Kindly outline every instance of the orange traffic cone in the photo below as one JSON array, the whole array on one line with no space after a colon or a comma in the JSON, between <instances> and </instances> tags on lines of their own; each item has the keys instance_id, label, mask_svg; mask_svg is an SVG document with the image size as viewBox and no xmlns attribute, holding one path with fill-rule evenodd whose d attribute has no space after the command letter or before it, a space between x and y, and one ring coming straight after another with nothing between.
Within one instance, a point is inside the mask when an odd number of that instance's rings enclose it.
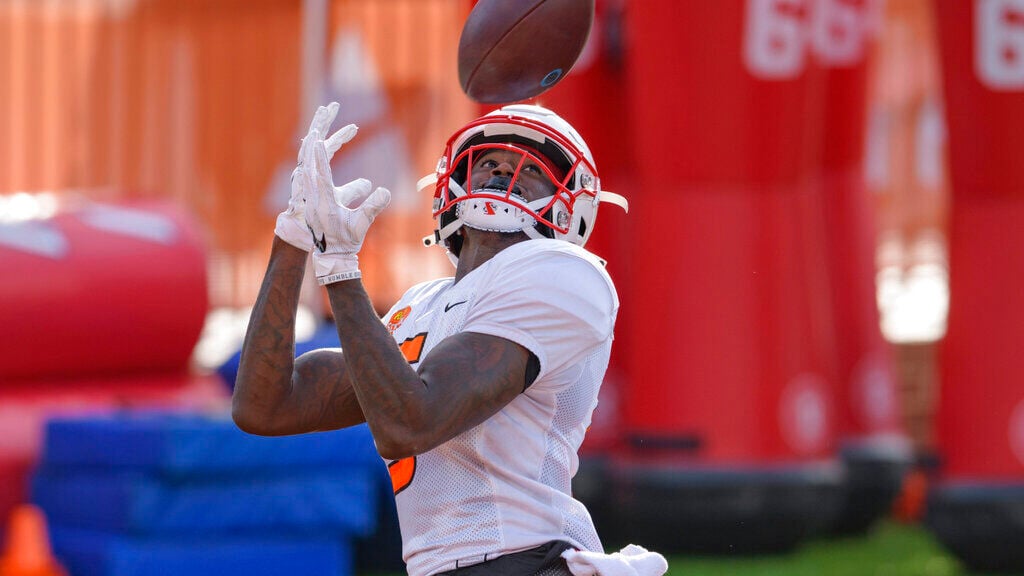
<instances>
[{"instance_id":1,"label":"orange traffic cone","mask_svg":"<svg viewBox=\"0 0 1024 576\"><path fill-rule=\"evenodd\" d=\"M67 576L67 572L54 557L52 553L45 516L39 508L30 504L22 504L12 512L7 535L7 544L3 554L0 558L0 576Z\"/></svg>"},{"instance_id":2,"label":"orange traffic cone","mask_svg":"<svg viewBox=\"0 0 1024 576\"><path fill-rule=\"evenodd\" d=\"M905 476L902 488L893 504L893 515L899 521L905 523L919 522L923 517L929 489L929 481L925 472L921 470L913 470ZM1 571L0 576L4 576Z\"/></svg>"}]
</instances>

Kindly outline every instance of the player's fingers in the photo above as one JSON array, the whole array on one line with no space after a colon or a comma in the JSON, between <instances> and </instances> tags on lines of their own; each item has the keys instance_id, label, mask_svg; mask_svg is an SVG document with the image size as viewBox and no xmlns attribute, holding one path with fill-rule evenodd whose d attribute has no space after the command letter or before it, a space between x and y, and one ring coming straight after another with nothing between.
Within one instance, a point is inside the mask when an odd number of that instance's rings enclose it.
<instances>
[{"instance_id":1,"label":"player's fingers","mask_svg":"<svg viewBox=\"0 0 1024 576\"><path fill-rule=\"evenodd\" d=\"M322 135L326 134L330 126L337 114L339 107L338 102L333 102L326 106L319 106L314 114L310 124L310 129L306 136L302 139L298 156L300 165L303 163L306 152L310 145L315 139L310 137L313 131L317 131Z\"/></svg>"},{"instance_id":2,"label":"player's fingers","mask_svg":"<svg viewBox=\"0 0 1024 576\"><path fill-rule=\"evenodd\" d=\"M382 187L378 187L362 204L360 208L368 217L371 221L375 219L377 215L389 205L391 198L391 192L386 188Z\"/></svg>"},{"instance_id":3,"label":"player's fingers","mask_svg":"<svg viewBox=\"0 0 1024 576\"><path fill-rule=\"evenodd\" d=\"M307 135L303 140L300 149L299 166L304 168L304 172L315 173L315 163L314 144L319 138L319 133L315 128L311 128Z\"/></svg>"},{"instance_id":4,"label":"player's fingers","mask_svg":"<svg viewBox=\"0 0 1024 576\"><path fill-rule=\"evenodd\" d=\"M315 213L319 205L319 194L317 190L316 177L313 170L303 169L296 172L296 176L302 184L298 187L298 191L303 203L307 217Z\"/></svg>"},{"instance_id":5,"label":"player's fingers","mask_svg":"<svg viewBox=\"0 0 1024 576\"><path fill-rule=\"evenodd\" d=\"M310 122L310 126L306 136L302 140L302 146L300 149L300 156L308 146L308 143L312 141L311 136L313 130L320 131L320 127L323 123L323 119L327 114L327 108L323 106L319 106L315 112Z\"/></svg>"},{"instance_id":6,"label":"player's fingers","mask_svg":"<svg viewBox=\"0 0 1024 576\"><path fill-rule=\"evenodd\" d=\"M310 132L306 153L304 158L305 164L304 168L310 171L315 179L317 188L320 192L333 190L333 184L329 160L326 153L320 132L313 128Z\"/></svg>"},{"instance_id":7,"label":"player's fingers","mask_svg":"<svg viewBox=\"0 0 1024 576\"><path fill-rule=\"evenodd\" d=\"M322 106L318 108L317 112L314 116L314 119L311 128L316 129L322 136L327 134L330 127L337 115L339 108L338 102L331 102L326 107Z\"/></svg>"},{"instance_id":8,"label":"player's fingers","mask_svg":"<svg viewBox=\"0 0 1024 576\"><path fill-rule=\"evenodd\" d=\"M292 172L290 176L290 180L291 200L301 200L302 192L302 185L304 181L303 169L297 166Z\"/></svg>"},{"instance_id":9,"label":"player's fingers","mask_svg":"<svg viewBox=\"0 0 1024 576\"><path fill-rule=\"evenodd\" d=\"M333 157L340 147L354 138L358 131L358 127L354 124L348 124L337 131L328 138L325 142L325 146L328 157Z\"/></svg>"},{"instance_id":10,"label":"player's fingers","mask_svg":"<svg viewBox=\"0 0 1024 576\"><path fill-rule=\"evenodd\" d=\"M364 178L358 178L339 187L335 190L335 201L340 205L350 209L356 208L370 195L371 189L371 182Z\"/></svg>"}]
</instances>

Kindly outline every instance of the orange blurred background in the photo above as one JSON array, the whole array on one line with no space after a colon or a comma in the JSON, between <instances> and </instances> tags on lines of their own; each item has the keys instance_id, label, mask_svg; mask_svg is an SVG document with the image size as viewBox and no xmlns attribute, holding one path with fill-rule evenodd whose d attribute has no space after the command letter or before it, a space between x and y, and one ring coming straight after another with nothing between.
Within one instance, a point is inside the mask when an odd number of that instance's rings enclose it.
<instances>
[{"instance_id":1,"label":"orange blurred background","mask_svg":"<svg viewBox=\"0 0 1024 576\"><path fill-rule=\"evenodd\" d=\"M340 121L359 123L361 136L346 147L346 158L360 167L338 171L365 174L396 191L396 201L375 226L376 241L363 253L369 288L379 306L388 307L412 281L432 277L448 264L434 252L419 249L419 239L430 230L429 197L415 194L415 180L432 170L449 133L477 110L460 92L453 65L458 33L469 3L455 0L424 0L307 2L315 13L303 22L303 3L293 0L117 0L31 1L0 2L0 78L0 194L46 191L101 200L124 198L166 198L182 204L201 220L209 234L211 306L243 308L254 301L269 248L274 218L287 201L288 181L299 141L316 106L335 98L343 103Z\"/></svg>"},{"instance_id":2,"label":"orange blurred background","mask_svg":"<svg viewBox=\"0 0 1024 576\"><path fill-rule=\"evenodd\" d=\"M384 310L412 283L446 273L449 265L438 250L423 250L419 239L430 230L429 195L415 193L415 179L432 170L448 134L481 110L460 92L454 66L459 28L472 3L468 0L7 0L0 7L0 167L0 194L51 192L61 199L80 196L98 200L166 198L183 206L200 221L207 236L210 310L245 310L255 300L272 237L274 216L285 205L297 144L316 105L337 99L342 103L340 122L356 122L362 131L335 160L336 182L364 176L395 191L394 205L381 216L361 256L368 290L378 308ZM897 347L908 428L917 443L928 446L934 398L933 344L944 330L945 233L948 199L940 76L932 5L926 0L889 0L879 24L869 63L869 96L865 175L876 209L878 232L878 297L883 332ZM315 308L322 304L311 285L305 301Z\"/></svg>"},{"instance_id":3,"label":"orange blurred background","mask_svg":"<svg viewBox=\"0 0 1024 576\"><path fill-rule=\"evenodd\" d=\"M338 123L355 122L361 131L334 159L336 183L364 176L394 192L392 206L379 217L360 256L366 287L382 313L413 283L447 274L451 266L440 250L423 248L420 239L431 230L430 194L415 191L417 178L433 171L448 135L482 110L460 91L455 64L459 32L472 0L0 0L0 223L18 194L54 194L58 200L167 200L183 208L198 221L205 236L210 317L230 315L235 343L260 286L277 214L286 204L298 143L316 106L336 99L342 103ZM931 449L936 396L935 343L943 336L948 303L946 241L949 198L941 76L933 8L930 0L888 0L875 28L868 66L867 129L864 172L877 226L877 299L882 333L894 347L904 407L903 421L918 451ZM317 314L325 314L321 292L310 282L303 299ZM215 353L195 360L201 368L211 369L222 356ZM629 182L606 182L609 189L630 195Z\"/></svg>"}]
</instances>

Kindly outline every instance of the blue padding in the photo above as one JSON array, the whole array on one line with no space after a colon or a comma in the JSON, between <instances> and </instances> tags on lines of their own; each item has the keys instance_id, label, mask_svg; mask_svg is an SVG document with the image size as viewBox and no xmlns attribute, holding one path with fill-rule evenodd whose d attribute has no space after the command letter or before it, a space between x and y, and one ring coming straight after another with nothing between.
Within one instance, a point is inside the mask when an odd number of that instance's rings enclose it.
<instances>
[{"instance_id":1,"label":"blue padding","mask_svg":"<svg viewBox=\"0 0 1024 576\"><path fill-rule=\"evenodd\" d=\"M349 470L319 471L299 471L293 474L272 476L240 474L218 478L173 478L137 473L56 472L46 471L36 474L32 482L32 500L44 510L50 520L69 527L139 534L236 534L242 531L272 533L280 531L333 533L366 536L375 532L377 516L376 474L367 468L355 467Z\"/></svg>"},{"instance_id":2,"label":"blue padding","mask_svg":"<svg viewBox=\"0 0 1024 576\"><path fill-rule=\"evenodd\" d=\"M257 539L225 538L142 539L69 529L52 524L51 533L55 554L73 576L270 576L293 575L347 576L352 574L351 552L347 543L339 539L310 539L262 538Z\"/></svg>"},{"instance_id":3,"label":"blue padding","mask_svg":"<svg viewBox=\"0 0 1024 576\"><path fill-rule=\"evenodd\" d=\"M123 414L53 419L47 423L41 461L42 467L96 467L145 470L158 470L164 473L188 475L261 471L274 468L321 467L349 468L353 466L383 466L366 424L341 430L284 437L263 437L250 435L239 430L227 414L217 416L174 414L134 411Z\"/></svg>"},{"instance_id":4,"label":"blue padding","mask_svg":"<svg viewBox=\"0 0 1024 576\"><path fill-rule=\"evenodd\" d=\"M340 341L337 333L337 329L333 322L329 322L320 326L308 340L297 341L295 345L296 357L309 351L324 348L340 348ZM227 361L217 368L216 372L233 391L239 366L241 351L239 350L232 355Z\"/></svg>"}]
</instances>

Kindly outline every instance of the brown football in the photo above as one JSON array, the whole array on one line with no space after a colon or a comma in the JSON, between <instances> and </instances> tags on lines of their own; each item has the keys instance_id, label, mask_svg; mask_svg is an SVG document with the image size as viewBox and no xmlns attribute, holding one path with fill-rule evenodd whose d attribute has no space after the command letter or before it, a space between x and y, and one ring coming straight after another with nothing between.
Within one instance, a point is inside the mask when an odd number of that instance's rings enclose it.
<instances>
[{"instance_id":1,"label":"brown football","mask_svg":"<svg viewBox=\"0 0 1024 576\"><path fill-rule=\"evenodd\" d=\"M565 77L580 56L590 32L594 17L594 0L479 0L470 13L462 29L458 51L458 68L461 87L472 100L488 104L504 104L528 99L543 93Z\"/></svg>"}]
</instances>

